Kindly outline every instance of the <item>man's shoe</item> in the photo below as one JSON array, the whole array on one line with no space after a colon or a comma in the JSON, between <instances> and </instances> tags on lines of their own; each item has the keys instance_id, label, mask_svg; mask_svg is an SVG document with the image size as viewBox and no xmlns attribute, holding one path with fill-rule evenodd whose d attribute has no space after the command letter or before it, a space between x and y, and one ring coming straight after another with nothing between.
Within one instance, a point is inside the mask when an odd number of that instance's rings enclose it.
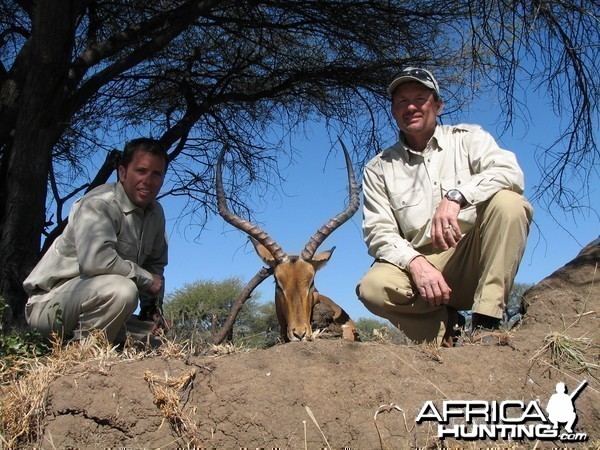
<instances>
[{"instance_id":1,"label":"man's shoe","mask_svg":"<svg viewBox=\"0 0 600 450\"><path fill-rule=\"evenodd\" d=\"M500 327L500 323L501 319L481 314L477 313L472 313L472 331L474 332L478 329L483 329L489 331L498 330Z\"/></svg>"},{"instance_id":2,"label":"man's shoe","mask_svg":"<svg viewBox=\"0 0 600 450\"><path fill-rule=\"evenodd\" d=\"M442 339L440 346L443 347L454 347L459 339L461 333L465 326L465 318L455 309L447 306L448 314L448 321L446 325L446 331Z\"/></svg>"},{"instance_id":3,"label":"man's shoe","mask_svg":"<svg viewBox=\"0 0 600 450\"><path fill-rule=\"evenodd\" d=\"M500 340L502 332L499 332L501 319L476 313L472 313L472 328L470 337L472 342L475 343L487 344L492 343L497 344Z\"/></svg>"}]
</instances>

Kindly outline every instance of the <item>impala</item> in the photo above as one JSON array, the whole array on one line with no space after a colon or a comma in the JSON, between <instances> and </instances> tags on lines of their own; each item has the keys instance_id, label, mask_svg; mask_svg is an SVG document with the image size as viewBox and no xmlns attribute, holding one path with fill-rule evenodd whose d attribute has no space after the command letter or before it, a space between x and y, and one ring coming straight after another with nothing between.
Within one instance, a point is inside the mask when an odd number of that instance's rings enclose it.
<instances>
[{"instance_id":1,"label":"impala","mask_svg":"<svg viewBox=\"0 0 600 450\"><path fill-rule=\"evenodd\" d=\"M257 253L264 263L272 269L275 281L275 307L283 341L300 341L312 337L311 320L314 306L318 303L327 304L334 312L334 322L341 325L344 339L359 340L355 325L345 311L329 298L319 293L314 285L315 274L331 257L335 248L316 254L316 250L328 236L351 217L359 207L359 194L350 158L344 144L342 143L345 156L349 186L349 204L343 211L328 221L312 236L299 256L286 254L282 248L266 233L255 224L239 217L228 209L222 182L222 165L226 147L222 151L217 162L216 185L219 214L229 223L248 235Z\"/></svg>"}]
</instances>

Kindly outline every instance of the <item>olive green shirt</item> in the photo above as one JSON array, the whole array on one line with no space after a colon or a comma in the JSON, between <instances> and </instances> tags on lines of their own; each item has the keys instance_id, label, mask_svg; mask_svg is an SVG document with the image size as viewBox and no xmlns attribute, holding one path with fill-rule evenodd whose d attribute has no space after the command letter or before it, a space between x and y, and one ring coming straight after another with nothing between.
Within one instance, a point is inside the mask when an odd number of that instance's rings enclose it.
<instances>
[{"instance_id":1,"label":"olive green shirt","mask_svg":"<svg viewBox=\"0 0 600 450\"><path fill-rule=\"evenodd\" d=\"M117 274L128 278L135 282L143 299L146 290L153 285L153 274L163 275L167 260L168 247L165 232L165 218L163 209L157 201L144 210L133 204L127 196L120 182L106 184L94 189L75 202L70 212L68 224L63 232L54 242L23 284L26 291L30 294L50 291L53 287L67 280L80 276L94 276L104 274Z\"/></svg>"}]
</instances>

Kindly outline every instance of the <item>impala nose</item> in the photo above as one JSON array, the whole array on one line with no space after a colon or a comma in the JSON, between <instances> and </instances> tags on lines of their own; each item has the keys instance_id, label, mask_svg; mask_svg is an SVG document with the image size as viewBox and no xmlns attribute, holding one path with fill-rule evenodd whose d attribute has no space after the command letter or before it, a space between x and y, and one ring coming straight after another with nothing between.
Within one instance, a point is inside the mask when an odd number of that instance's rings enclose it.
<instances>
[{"instance_id":1,"label":"impala nose","mask_svg":"<svg viewBox=\"0 0 600 450\"><path fill-rule=\"evenodd\" d=\"M306 335L306 329L305 329L302 331L298 331L294 328L292 331L294 338L293 340L298 341L302 341Z\"/></svg>"}]
</instances>

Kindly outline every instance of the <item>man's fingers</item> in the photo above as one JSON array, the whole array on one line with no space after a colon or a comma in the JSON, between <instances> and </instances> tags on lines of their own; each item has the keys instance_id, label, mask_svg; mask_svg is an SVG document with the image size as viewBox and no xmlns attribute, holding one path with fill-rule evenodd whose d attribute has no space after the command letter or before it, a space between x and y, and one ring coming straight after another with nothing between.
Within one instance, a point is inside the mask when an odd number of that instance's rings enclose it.
<instances>
[{"instance_id":1,"label":"man's fingers","mask_svg":"<svg viewBox=\"0 0 600 450\"><path fill-rule=\"evenodd\" d=\"M433 244L435 248L441 248L445 250L449 248L448 247L445 235L448 229L448 225L444 225L440 222L432 228L432 236Z\"/></svg>"},{"instance_id":2,"label":"man's fingers","mask_svg":"<svg viewBox=\"0 0 600 450\"><path fill-rule=\"evenodd\" d=\"M449 225L448 226L444 228L444 240L446 245L450 247L455 247L457 243L457 241L455 238L455 232L453 228Z\"/></svg>"},{"instance_id":3,"label":"man's fingers","mask_svg":"<svg viewBox=\"0 0 600 450\"><path fill-rule=\"evenodd\" d=\"M419 294L422 299L432 305L440 305L449 302L451 290L447 284L441 272L430 263L423 257L416 257L410 264L410 272L412 276Z\"/></svg>"},{"instance_id":4,"label":"man's fingers","mask_svg":"<svg viewBox=\"0 0 600 450\"><path fill-rule=\"evenodd\" d=\"M419 292L422 298L426 301L432 305L437 306L449 303L451 290L445 283L437 282L433 282L430 284L419 287Z\"/></svg>"},{"instance_id":5,"label":"man's fingers","mask_svg":"<svg viewBox=\"0 0 600 450\"><path fill-rule=\"evenodd\" d=\"M462 236L457 218L461 207L456 203L443 198L432 218L431 237L434 248L439 248L446 250L450 247L455 247Z\"/></svg>"},{"instance_id":6,"label":"man's fingers","mask_svg":"<svg viewBox=\"0 0 600 450\"><path fill-rule=\"evenodd\" d=\"M443 234L442 238L445 245L440 245L444 250L450 247L456 247L456 246L462 237L462 234L460 228L457 223L450 223L443 227Z\"/></svg>"}]
</instances>

